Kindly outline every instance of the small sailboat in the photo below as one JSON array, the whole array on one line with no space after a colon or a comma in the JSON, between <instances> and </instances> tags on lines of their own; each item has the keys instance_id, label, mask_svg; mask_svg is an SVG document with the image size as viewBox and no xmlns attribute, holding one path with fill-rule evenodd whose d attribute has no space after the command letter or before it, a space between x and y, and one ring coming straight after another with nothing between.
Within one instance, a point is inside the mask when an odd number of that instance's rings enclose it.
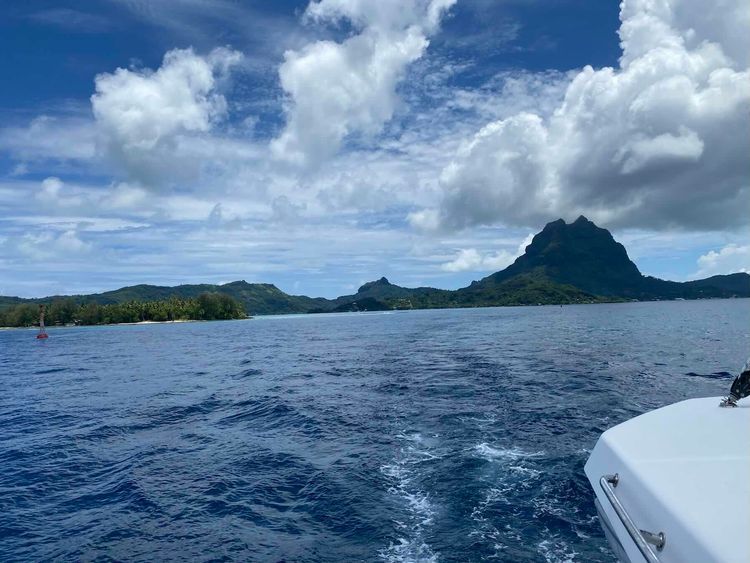
<instances>
[{"instance_id":1,"label":"small sailboat","mask_svg":"<svg viewBox=\"0 0 750 563\"><path fill-rule=\"evenodd\" d=\"M41 304L39 306L40 317L39 322L39 331L35 338L39 339L47 339L49 336L46 331L44 321L45 309L45 305Z\"/></svg>"},{"instance_id":2,"label":"small sailboat","mask_svg":"<svg viewBox=\"0 0 750 563\"><path fill-rule=\"evenodd\" d=\"M750 543L745 541L750 525L750 452L747 439L750 422L750 403L741 400L750 396L750 359L732 385L729 396L692 399L660 408L636 417L605 431L599 439L584 469L595 495L595 504L603 530L617 558L623 563L734 562L750 562Z\"/></svg>"}]
</instances>

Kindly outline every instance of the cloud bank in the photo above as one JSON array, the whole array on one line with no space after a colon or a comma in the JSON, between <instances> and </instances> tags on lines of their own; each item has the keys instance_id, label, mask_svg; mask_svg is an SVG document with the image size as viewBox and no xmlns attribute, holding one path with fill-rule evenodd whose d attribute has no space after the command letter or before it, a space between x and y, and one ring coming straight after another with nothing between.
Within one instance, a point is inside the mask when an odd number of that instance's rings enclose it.
<instances>
[{"instance_id":1,"label":"cloud bank","mask_svg":"<svg viewBox=\"0 0 750 563\"><path fill-rule=\"evenodd\" d=\"M750 168L746 165L750 147L750 73L748 69L750 6L743 0L726 0L720 9L708 9L699 2L658 0L625 0L621 6L620 36L622 51L619 68L584 68L569 84L563 101L548 119L529 112L490 122L465 143L457 155L443 170L440 177L441 199L439 205L411 213L411 224L425 230L453 230L488 224L537 225L559 216L570 218L582 213L609 227L636 227L659 230L677 228L704 230L741 226L746 220L746 203L750 197Z\"/></svg>"},{"instance_id":2,"label":"cloud bank","mask_svg":"<svg viewBox=\"0 0 750 563\"><path fill-rule=\"evenodd\" d=\"M82 240L75 229L70 229L59 233L47 231L39 233L30 233L23 236L17 245L20 252L30 259L35 261L54 260L70 260L79 255L88 253L92 248L91 244Z\"/></svg>"}]
</instances>

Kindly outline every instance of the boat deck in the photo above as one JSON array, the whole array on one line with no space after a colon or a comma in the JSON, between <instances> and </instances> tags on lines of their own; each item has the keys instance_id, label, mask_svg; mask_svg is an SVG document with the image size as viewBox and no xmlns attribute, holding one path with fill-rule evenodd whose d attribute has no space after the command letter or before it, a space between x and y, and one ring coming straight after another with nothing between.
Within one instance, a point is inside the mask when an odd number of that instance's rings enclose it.
<instances>
[{"instance_id":1,"label":"boat deck","mask_svg":"<svg viewBox=\"0 0 750 563\"><path fill-rule=\"evenodd\" d=\"M629 535L600 482L601 476L618 474L617 484L610 489L638 529L665 535L666 541L661 551L651 544L650 549L659 562L690 561L749 562L750 544L746 539L750 526L750 400L741 401L736 408L719 408L720 396L684 401L643 414L606 431L598 441L585 468L607 522L603 522L617 538L630 561L637 562L646 560Z\"/></svg>"}]
</instances>

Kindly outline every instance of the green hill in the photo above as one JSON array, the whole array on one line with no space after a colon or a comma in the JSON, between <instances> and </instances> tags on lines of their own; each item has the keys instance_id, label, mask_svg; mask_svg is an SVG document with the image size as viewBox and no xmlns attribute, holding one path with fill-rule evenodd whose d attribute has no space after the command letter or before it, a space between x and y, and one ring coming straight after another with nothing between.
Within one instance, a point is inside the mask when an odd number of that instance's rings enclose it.
<instances>
[{"instance_id":1,"label":"green hill","mask_svg":"<svg viewBox=\"0 0 750 563\"><path fill-rule=\"evenodd\" d=\"M142 284L96 294L69 296L77 303L93 302L102 305L136 302L162 301L174 297L185 299L194 298L205 293L219 293L228 295L242 304L249 315L266 314L303 313L315 308L326 306L330 303L327 299L288 295L272 284L250 283L243 281L236 281L222 285L204 284L188 284L171 287ZM0 297L0 307L22 303L47 303L69 298L60 295L34 299L8 298Z\"/></svg>"},{"instance_id":2,"label":"green hill","mask_svg":"<svg viewBox=\"0 0 750 563\"><path fill-rule=\"evenodd\" d=\"M366 283L359 288L356 294L338 297L331 302L333 308L341 307L353 302L365 299L373 299L387 304L391 308L423 308L441 306L447 306L454 292L449 290L445 290L427 287L407 288L392 284L384 276L378 280Z\"/></svg>"},{"instance_id":3,"label":"green hill","mask_svg":"<svg viewBox=\"0 0 750 563\"><path fill-rule=\"evenodd\" d=\"M523 254L510 266L458 290L447 290L428 287L408 288L392 284L384 277L361 286L356 294L330 299L290 295L271 284L237 281L221 285L193 284L174 286L135 285L97 294L26 299L14 297L0 297L0 309L24 303L51 302L72 299L76 304L95 303L103 305L137 302L165 301L172 298L191 299L206 293L226 294L239 302L250 315L269 314L356 311L367 310L581 303L628 300L683 299L739 297L750 297L750 275L743 273L717 276L688 282L674 282L643 275L629 257L623 245L614 240L610 233L582 216L569 225L561 219L547 224L534 238Z\"/></svg>"}]
</instances>

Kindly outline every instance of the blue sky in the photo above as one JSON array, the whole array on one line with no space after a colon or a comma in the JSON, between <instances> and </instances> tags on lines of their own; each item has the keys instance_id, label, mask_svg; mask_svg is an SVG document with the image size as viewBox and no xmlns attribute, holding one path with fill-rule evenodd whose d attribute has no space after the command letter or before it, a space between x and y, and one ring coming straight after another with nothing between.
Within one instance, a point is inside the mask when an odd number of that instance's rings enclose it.
<instances>
[{"instance_id":1,"label":"blue sky","mask_svg":"<svg viewBox=\"0 0 750 563\"><path fill-rule=\"evenodd\" d=\"M546 221L583 214L614 232L644 273L677 280L750 269L747 211L750 200L750 82L748 73L750 6L731 0L707 8L697 0L628 0L621 4L591 0L331 0L260 2L223 0L7 2L0 9L0 71L4 77L0 98L0 294L28 296L99 291L137 283L218 283L241 279L274 283L287 292L335 297L384 274L396 284L457 288L508 265Z\"/></svg>"}]
</instances>

